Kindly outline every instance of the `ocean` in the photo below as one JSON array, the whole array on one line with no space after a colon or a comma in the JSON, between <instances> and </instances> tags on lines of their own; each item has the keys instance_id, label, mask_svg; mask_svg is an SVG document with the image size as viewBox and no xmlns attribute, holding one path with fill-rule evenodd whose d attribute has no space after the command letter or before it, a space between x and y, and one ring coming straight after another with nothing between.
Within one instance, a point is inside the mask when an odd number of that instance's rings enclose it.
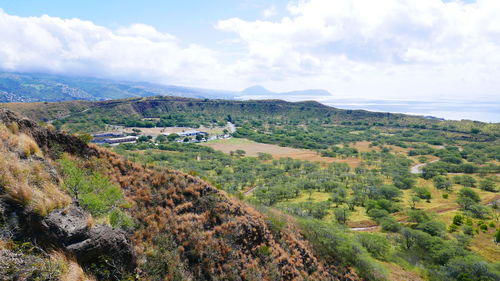
<instances>
[{"instance_id":1,"label":"ocean","mask_svg":"<svg viewBox=\"0 0 500 281\"><path fill-rule=\"evenodd\" d=\"M419 115L430 116L453 120L460 120L464 119L495 123L500 122L500 101L454 101L450 100L432 101L384 100L370 100L348 99L334 99L332 100L320 100L323 104L342 109L361 109L378 112L385 112L402 113L414 115Z\"/></svg>"}]
</instances>

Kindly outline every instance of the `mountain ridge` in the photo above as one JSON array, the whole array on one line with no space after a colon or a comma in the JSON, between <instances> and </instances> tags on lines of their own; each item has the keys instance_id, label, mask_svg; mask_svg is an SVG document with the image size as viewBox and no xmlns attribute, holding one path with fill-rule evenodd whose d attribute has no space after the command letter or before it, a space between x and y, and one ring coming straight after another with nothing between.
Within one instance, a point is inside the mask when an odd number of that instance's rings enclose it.
<instances>
[{"instance_id":1,"label":"mountain ridge","mask_svg":"<svg viewBox=\"0 0 500 281\"><path fill-rule=\"evenodd\" d=\"M139 97L160 96L177 96L194 98L229 99L244 99L248 96L256 96L261 98L278 97L284 98L288 96L299 97L306 99L318 96L332 96L325 90L309 90L285 92L272 92L261 86L252 86L240 92L232 91L191 87L171 85L165 85L146 82L123 81L88 77L78 77L41 73L30 73L0 72L0 102L56 102L77 100L96 101Z\"/></svg>"},{"instance_id":2,"label":"mountain ridge","mask_svg":"<svg viewBox=\"0 0 500 281\"><path fill-rule=\"evenodd\" d=\"M268 95L283 97L288 97L293 98L300 97L304 98L323 97L333 97L328 91L319 89L314 89L298 90L282 92L275 92L271 91L260 85L255 85L250 87L249 87L240 92L243 96L237 97L240 99L247 97L255 97L262 98Z\"/></svg>"},{"instance_id":3,"label":"mountain ridge","mask_svg":"<svg viewBox=\"0 0 500 281\"><path fill-rule=\"evenodd\" d=\"M163 85L146 82L120 81L89 77L77 77L40 73L26 73L0 72L0 102L54 102L76 100L81 100L96 101L123 98L155 96L159 95L170 96L180 96L202 98L211 98L218 97L231 98L236 94L230 91L206 89L201 88L170 85Z\"/></svg>"}]
</instances>

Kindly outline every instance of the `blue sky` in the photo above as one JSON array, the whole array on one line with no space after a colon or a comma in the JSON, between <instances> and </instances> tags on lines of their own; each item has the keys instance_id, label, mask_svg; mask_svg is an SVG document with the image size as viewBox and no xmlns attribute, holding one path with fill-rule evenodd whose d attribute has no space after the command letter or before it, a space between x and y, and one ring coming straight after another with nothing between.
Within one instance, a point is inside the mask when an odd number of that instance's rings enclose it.
<instances>
[{"instance_id":1,"label":"blue sky","mask_svg":"<svg viewBox=\"0 0 500 281\"><path fill-rule=\"evenodd\" d=\"M0 0L0 7L10 14L21 16L36 16L47 15L64 18L76 18L92 21L96 24L112 28L128 25L134 23L141 23L151 25L160 31L172 34L186 41L213 46L219 41L231 36L226 33L217 31L214 27L219 20L236 16L246 20L256 20L262 18L262 11L274 5L274 6L283 12L289 0L249 0L245 1L229 0L191 0L187 1L171 0L76 0L69 1L64 0Z\"/></svg>"},{"instance_id":2,"label":"blue sky","mask_svg":"<svg viewBox=\"0 0 500 281\"><path fill-rule=\"evenodd\" d=\"M43 0L0 0L0 69L10 71L36 71L127 80L138 80L159 83L233 90L240 90L257 83L278 92L312 88L329 90L334 97L374 99L449 99L470 100L479 99L500 100L500 16L500 0L461 1L421 0L217 0L166 1L154 0L87 0L83 1Z\"/></svg>"}]
</instances>

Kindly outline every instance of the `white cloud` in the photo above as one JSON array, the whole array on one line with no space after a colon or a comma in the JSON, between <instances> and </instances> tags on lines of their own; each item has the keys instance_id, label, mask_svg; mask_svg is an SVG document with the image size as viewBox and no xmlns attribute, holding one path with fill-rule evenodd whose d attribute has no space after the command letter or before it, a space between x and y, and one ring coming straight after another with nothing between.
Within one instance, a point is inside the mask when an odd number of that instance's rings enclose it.
<instances>
[{"instance_id":1,"label":"white cloud","mask_svg":"<svg viewBox=\"0 0 500 281\"><path fill-rule=\"evenodd\" d=\"M442 94L454 97L468 98L472 95L483 95L500 98L500 82L497 78L500 74L500 0L479 0L475 3L468 4L458 1L445 3L440 0L301 0L292 2L288 6L289 16L276 21L263 20L247 21L235 18L220 21L216 27L221 30L236 33L246 45L248 54L236 63L236 70L258 80L267 75L269 84L278 86L286 81L289 86L303 85L321 87L346 95L365 96L372 92L373 96L410 97L424 96L431 97Z\"/></svg>"},{"instance_id":2,"label":"white cloud","mask_svg":"<svg viewBox=\"0 0 500 281\"><path fill-rule=\"evenodd\" d=\"M207 87L226 89L241 89L252 84L260 84L277 91L311 88L321 88L331 91L334 96L376 98L474 98L483 97L500 100L500 0L480 0L469 5L457 0L445 3L439 0L294 0L287 7L288 15L281 17L273 14L273 8L263 14L262 20L246 21L236 17L219 21L216 26L219 31L235 33L237 38L226 38L219 43L224 52L193 44L186 44L182 40L144 24L135 24L114 30L78 19L63 19L49 16L33 17L20 17L9 15L0 10L0 69L20 71L44 71Z\"/></svg>"},{"instance_id":3,"label":"white cloud","mask_svg":"<svg viewBox=\"0 0 500 281\"><path fill-rule=\"evenodd\" d=\"M264 18L269 18L277 15L277 13L276 6L273 5L263 11L262 14Z\"/></svg>"},{"instance_id":4,"label":"white cloud","mask_svg":"<svg viewBox=\"0 0 500 281\"><path fill-rule=\"evenodd\" d=\"M95 76L184 84L204 83L211 86L211 79L223 79L205 73L220 73L221 66L217 63L217 52L194 44L183 46L174 36L158 31L154 27L142 24L134 24L114 31L87 21L76 19L63 19L44 15L40 17L20 17L9 15L0 9L0 68L5 70L26 71L46 71L58 73L81 74Z\"/></svg>"}]
</instances>

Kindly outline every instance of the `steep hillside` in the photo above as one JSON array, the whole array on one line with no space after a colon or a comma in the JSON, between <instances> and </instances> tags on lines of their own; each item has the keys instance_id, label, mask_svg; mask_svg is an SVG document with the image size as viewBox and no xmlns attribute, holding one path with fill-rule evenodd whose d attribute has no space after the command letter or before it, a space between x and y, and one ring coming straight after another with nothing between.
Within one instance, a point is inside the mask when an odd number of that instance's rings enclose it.
<instances>
[{"instance_id":1,"label":"steep hillside","mask_svg":"<svg viewBox=\"0 0 500 281\"><path fill-rule=\"evenodd\" d=\"M0 257L20 257L5 264L4 258L0 264L0 273L21 276L26 273L32 278L50 272L52 277L41 280L57 280L68 274L81 274L84 279L83 272L71 269L83 267L87 273L100 280L120 280L126 278L135 278L142 280L360 280L351 270L332 261L326 264L314 254L309 245L292 225L277 225L270 222L261 214L250 207L231 198L199 179L179 172L134 164L106 150L88 146L77 138L54 132L5 110L0 110L1 155L0 168L1 216ZM108 193L96 193L97 197L89 197L88 190L113 190L112 186L119 186L124 201L108 210L112 212L123 210L133 221L128 224L117 224L113 216L95 210L105 210L94 205ZM54 269L29 269L30 260L38 260L48 265L58 254L61 266ZM90 180L102 175L93 185L78 189L86 177L75 180L75 173L93 170ZM37 253L15 246L29 241ZM71 262L70 256L77 258Z\"/></svg>"}]
</instances>

